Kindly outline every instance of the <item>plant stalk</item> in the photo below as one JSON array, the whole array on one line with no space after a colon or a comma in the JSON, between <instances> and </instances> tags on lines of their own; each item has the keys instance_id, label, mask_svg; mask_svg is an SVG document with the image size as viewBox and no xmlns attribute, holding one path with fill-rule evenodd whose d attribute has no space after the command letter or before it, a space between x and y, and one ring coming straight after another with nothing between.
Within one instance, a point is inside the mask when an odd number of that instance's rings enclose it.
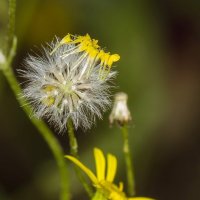
<instances>
[{"instance_id":1,"label":"plant stalk","mask_svg":"<svg viewBox=\"0 0 200 200\"><path fill-rule=\"evenodd\" d=\"M78 143L74 132L74 128L72 120L69 118L67 122L67 131L68 129L69 142L71 155L77 158L78 158ZM92 187L88 184L79 168L75 167L75 170L76 174L80 181L87 193L90 198L93 197L93 192Z\"/></svg>"},{"instance_id":2,"label":"plant stalk","mask_svg":"<svg viewBox=\"0 0 200 200\"><path fill-rule=\"evenodd\" d=\"M123 137L123 151L125 159L126 171L127 177L128 193L130 196L134 196L135 194L135 180L134 175L133 164L131 159L131 155L129 145L129 134L127 125L125 125L121 127L121 129Z\"/></svg>"},{"instance_id":3,"label":"plant stalk","mask_svg":"<svg viewBox=\"0 0 200 200\"><path fill-rule=\"evenodd\" d=\"M8 15L9 19L8 17L9 21L8 19L8 28L6 42L7 42L6 45L6 55L7 57L10 51L9 50L11 49L14 36L15 32L15 21L16 5L16 0L9 0L9 4Z\"/></svg>"},{"instance_id":4,"label":"plant stalk","mask_svg":"<svg viewBox=\"0 0 200 200\"><path fill-rule=\"evenodd\" d=\"M107 199L104 195L100 190L97 190L95 194L92 199L93 200L107 200Z\"/></svg>"}]
</instances>

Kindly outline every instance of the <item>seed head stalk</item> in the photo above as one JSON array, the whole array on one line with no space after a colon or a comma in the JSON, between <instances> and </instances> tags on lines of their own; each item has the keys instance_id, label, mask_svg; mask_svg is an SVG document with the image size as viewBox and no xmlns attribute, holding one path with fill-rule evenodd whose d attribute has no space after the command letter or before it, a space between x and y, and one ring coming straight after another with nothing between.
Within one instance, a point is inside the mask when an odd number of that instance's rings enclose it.
<instances>
[{"instance_id":1,"label":"seed head stalk","mask_svg":"<svg viewBox=\"0 0 200 200\"><path fill-rule=\"evenodd\" d=\"M135 182L134 173L133 164L131 159L131 155L129 145L129 135L128 126L126 125L124 125L120 128L122 133L123 139L123 151L125 159L126 168L127 178L128 189L128 193L130 196L134 196L135 194Z\"/></svg>"},{"instance_id":2,"label":"seed head stalk","mask_svg":"<svg viewBox=\"0 0 200 200\"><path fill-rule=\"evenodd\" d=\"M29 116L30 116L32 112L32 108L26 101L23 97L19 98L19 94L22 93L21 89L13 71L12 67L11 67L13 59L16 53L17 39L14 34L15 21L15 17L16 1L14 0L10 0L9 3L9 15L8 36L6 52L6 61L2 67L1 68L2 72L7 80L7 81L17 100L20 105L32 123L37 129L45 141L48 145L53 154L59 168L61 183L61 185L60 200L69 200L70 198L68 190L69 190L68 179L67 166L64 159L64 153L58 141L50 130L43 121L39 120L34 117L30 118Z\"/></svg>"},{"instance_id":3,"label":"seed head stalk","mask_svg":"<svg viewBox=\"0 0 200 200\"><path fill-rule=\"evenodd\" d=\"M78 158L78 143L74 132L74 128L72 120L69 118L67 122L67 127L69 139L69 142L71 155L77 158ZM92 188L87 182L83 176L83 175L79 168L75 167L74 169L75 169L76 174L80 181L87 193L90 198L93 197L93 192Z\"/></svg>"}]
</instances>

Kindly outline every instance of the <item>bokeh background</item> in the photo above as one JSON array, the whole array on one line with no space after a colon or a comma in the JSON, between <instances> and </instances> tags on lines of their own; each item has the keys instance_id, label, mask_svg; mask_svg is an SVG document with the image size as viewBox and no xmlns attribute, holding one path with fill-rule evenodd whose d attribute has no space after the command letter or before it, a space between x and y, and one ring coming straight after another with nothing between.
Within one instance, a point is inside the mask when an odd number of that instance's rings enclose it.
<instances>
[{"instance_id":1,"label":"bokeh background","mask_svg":"<svg viewBox=\"0 0 200 200\"><path fill-rule=\"evenodd\" d=\"M70 0L17 0L16 33L18 40L17 54L13 66L17 76L16 70L22 68L23 59L38 46L52 40L55 35L62 37L68 33L77 34L89 34L100 41L101 46L106 46L111 52L120 54L121 58L116 67L118 74L116 81L117 89L112 92L123 91L129 94L129 107L133 116L133 121L130 127L130 141L136 176L137 191L138 195L154 197L159 200L195 200L200 199L200 105L200 1L196 0L185 1L177 0L165 0L161 1L155 0ZM59 176L56 164L48 147L20 108L5 79L0 72L0 200L7 200L57 200L59 193ZM116 181L125 181L125 168L122 153L122 140L120 130L116 127L110 128L108 120L109 110L104 116L103 120L98 120L96 126L90 131L86 133L78 129L77 134L81 160L94 169L92 150L94 146L102 148L106 152L111 152L118 157L119 166ZM0 49L5 38L8 20L8 1L0 0ZM85 192L75 176L70 162L69 167L71 184L70 188L73 195L73 200L80 199L87 199ZM66 153L69 153L67 134L59 135L55 133Z\"/></svg>"}]
</instances>

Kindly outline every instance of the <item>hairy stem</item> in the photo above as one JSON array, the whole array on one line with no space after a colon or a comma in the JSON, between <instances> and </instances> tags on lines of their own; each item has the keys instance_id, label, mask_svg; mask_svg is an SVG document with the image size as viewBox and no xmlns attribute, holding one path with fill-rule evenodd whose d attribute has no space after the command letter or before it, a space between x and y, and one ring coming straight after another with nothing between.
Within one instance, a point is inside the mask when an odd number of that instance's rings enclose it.
<instances>
[{"instance_id":1,"label":"hairy stem","mask_svg":"<svg viewBox=\"0 0 200 200\"><path fill-rule=\"evenodd\" d=\"M68 118L67 125L69 140L70 148L70 152L74 157L78 157L78 145L77 140L75 136L73 125L72 121L73 120L69 119Z\"/></svg>"},{"instance_id":2,"label":"hairy stem","mask_svg":"<svg viewBox=\"0 0 200 200\"><path fill-rule=\"evenodd\" d=\"M78 158L78 145L77 140L75 136L74 130L73 123L71 119L68 119L67 123L67 127L68 131L69 140L71 155L72 155L77 158ZM93 191L91 187L87 182L83 176L83 175L79 168L75 167L75 171L80 181L87 193L89 197L92 197L93 195Z\"/></svg>"},{"instance_id":3,"label":"hairy stem","mask_svg":"<svg viewBox=\"0 0 200 200\"><path fill-rule=\"evenodd\" d=\"M135 181L134 176L133 165L131 159L130 149L129 146L128 128L125 124L122 128L121 126L122 136L123 134L123 140L124 144L123 149L125 160L126 167L127 179L128 189L128 193L130 196L134 196L135 194Z\"/></svg>"}]
</instances>

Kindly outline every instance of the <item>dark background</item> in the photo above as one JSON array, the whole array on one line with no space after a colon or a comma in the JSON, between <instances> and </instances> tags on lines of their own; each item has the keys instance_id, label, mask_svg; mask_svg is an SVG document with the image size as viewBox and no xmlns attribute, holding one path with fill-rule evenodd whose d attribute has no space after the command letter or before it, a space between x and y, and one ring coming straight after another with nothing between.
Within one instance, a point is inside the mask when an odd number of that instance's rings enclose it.
<instances>
[{"instance_id":1,"label":"dark background","mask_svg":"<svg viewBox=\"0 0 200 200\"><path fill-rule=\"evenodd\" d=\"M106 47L110 52L121 54L121 60L117 64L118 76L116 80L117 91L123 91L129 94L129 105L134 119L130 129L131 152L134 158L134 162L138 195L153 197L159 200L195 200L200 199L200 129L199 121L200 111L200 1L196 0L187 1L175 0L162 1L154 0L150 1L146 0L60 0L21 0L17 1L16 32L18 39L17 55L13 65L14 70L22 68L23 59L36 47L52 40L55 35L62 37L68 33L77 34L84 34L88 33L94 38L98 39L101 46ZM5 79L0 72L0 200L7 200L41 200L53 200L58 199L59 185L59 176L57 167L52 155L46 144L20 108ZM108 118L109 112L104 115L103 120L98 120L96 126L90 131L85 133L78 129L77 134L81 160L89 166L94 169L92 153L93 146L100 147L106 152L111 152L117 156L119 164L116 183L121 180L125 183L125 168L121 150L122 144L120 131L117 127L109 128ZM8 1L0 0L0 49L4 40L8 21ZM70 164L71 191L74 199L88 199L84 191L74 174ZM55 133L67 154L69 151L67 134L59 135Z\"/></svg>"}]
</instances>

